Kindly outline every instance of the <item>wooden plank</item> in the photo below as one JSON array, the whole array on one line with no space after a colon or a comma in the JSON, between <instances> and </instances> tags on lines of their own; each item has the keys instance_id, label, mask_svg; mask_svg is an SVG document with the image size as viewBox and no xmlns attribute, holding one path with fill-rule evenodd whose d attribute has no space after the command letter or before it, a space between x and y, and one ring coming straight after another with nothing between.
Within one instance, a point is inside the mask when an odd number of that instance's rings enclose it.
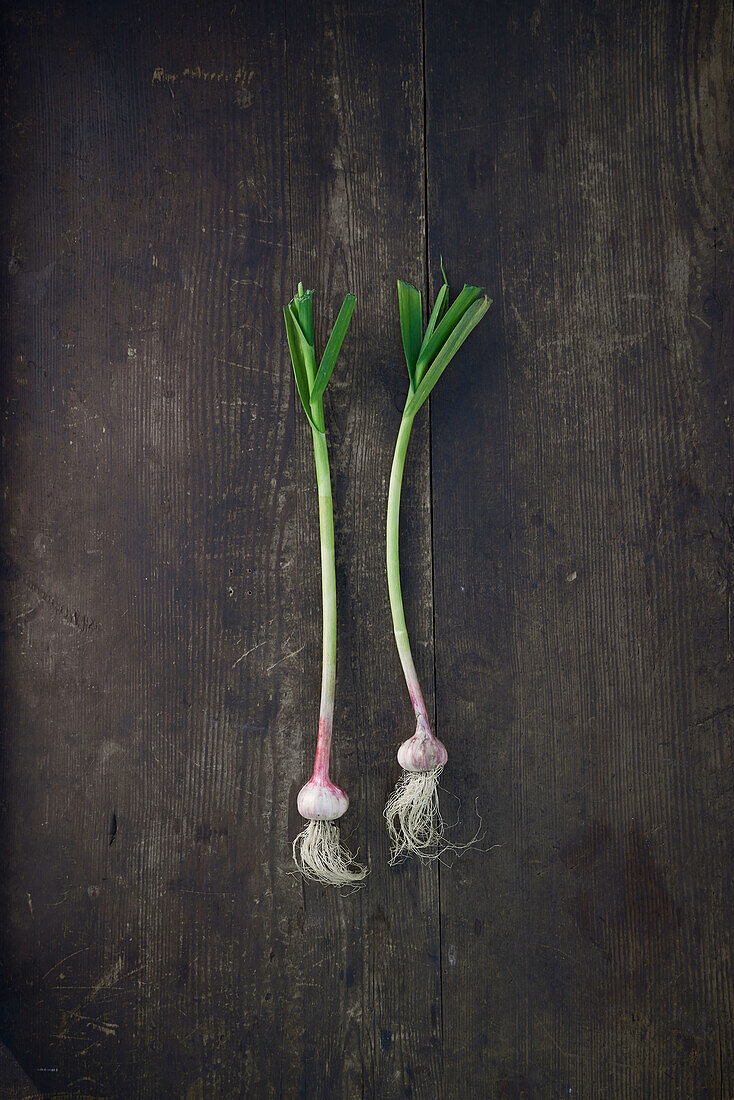
<instances>
[{"instance_id":1,"label":"wooden plank","mask_svg":"<svg viewBox=\"0 0 734 1100\"><path fill-rule=\"evenodd\" d=\"M291 977L284 959L303 914L299 891L288 874L288 777L282 770L298 719L300 668L291 655L299 625L296 496L300 466L294 462L292 384L279 321L288 253L284 25L272 4L235 5L49 6L20 13L6 24L10 80L4 115L10 202L5 220L7 373L5 390L3 558L4 567L3 1038L38 1088L59 1095L126 1096L276 1095L287 1043L276 1006Z\"/></svg>"},{"instance_id":2,"label":"wooden plank","mask_svg":"<svg viewBox=\"0 0 734 1100\"><path fill-rule=\"evenodd\" d=\"M731 991L726 935L733 904L725 850L733 709L730 609L733 576L729 365L732 352L732 150L726 112L731 89L731 7L722 3L489 5L474 2L452 7L426 0L430 271L442 252L454 282L483 280L497 301L458 368L449 371L431 400L438 733L450 749L445 784L463 799L464 834L471 830L475 797L493 852L470 854L441 874L443 1034L448 1096L718 1097L732 1094Z\"/></svg>"},{"instance_id":3,"label":"wooden plank","mask_svg":"<svg viewBox=\"0 0 734 1100\"><path fill-rule=\"evenodd\" d=\"M731 390L731 140L725 129L732 13L721 4L512 5L408 3L371 11L331 0L280 6L248 3L17 7L5 22L3 283L5 356L1 552L3 592L1 1041L8 1047L0 1095L364 1097L728 1096L734 1090L727 915L733 908L724 849L732 718ZM420 675L433 706L432 561L435 556L438 731L450 749L445 785L462 800L459 841L473 832L475 798L492 852L467 854L451 868L388 867L382 807L398 773L394 754L411 721L392 638L383 566L386 484L405 386L395 298L396 275L425 284L422 34L426 36L429 250L434 287L441 251L453 283L482 278L496 305L438 388L411 441L402 540L406 604ZM336 509L340 629L334 773L353 797L344 831L373 867L367 890L346 899L305 886L289 873L297 791L312 762L319 677L321 615L311 445L295 397L279 313L299 277L317 289L322 338L348 288L359 307L326 398Z\"/></svg>"},{"instance_id":4,"label":"wooden plank","mask_svg":"<svg viewBox=\"0 0 734 1100\"><path fill-rule=\"evenodd\" d=\"M5 530L8 652L6 846L12 924L5 944L7 1041L35 1081L62 1094L165 1095L397 1095L435 1079L440 1011L436 873L415 867L386 874L387 847L380 810L397 775L395 713L410 717L390 633L383 565L384 502L404 380L395 310L395 275L423 280L420 11L412 4L370 24L337 8L290 12L290 162L286 162L286 32L268 6L200 15L191 4L180 11L74 13L15 23L7 47L14 74L5 122L15 181L7 230L9 328L14 367L7 393L9 469ZM355 830L373 860L370 892L351 900L302 889L289 872L288 828L296 829L295 796L309 759L318 675L318 578L311 454L300 424L293 456L293 388L280 330L280 305L290 292L286 272L317 285L328 313L349 284L361 298L344 381L335 376L329 391L340 563L341 616L337 772L353 794ZM405 493L413 505L405 534L406 591L427 698L432 699L427 430L417 429ZM288 260L288 172L293 176L294 262ZM412 954L416 927L421 948L413 978L404 983L401 967ZM390 80L371 62L376 53L389 62ZM315 72L323 110L312 113Z\"/></svg>"},{"instance_id":5,"label":"wooden plank","mask_svg":"<svg viewBox=\"0 0 734 1100\"><path fill-rule=\"evenodd\" d=\"M440 988L437 871L414 866L391 870L382 809L399 774L396 749L412 727L412 715L392 637L384 567L384 527L389 471L407 385L398 326L396 279L400 275L421 285L424 278L421 22L420 3L410 2L368 13L360 5L324 2L288 5L288 49L292 242L291 277L316 288L322 343L347 289L357 294L357 305L345 347L327 391L326 417L334 485L339 616L334 776L350 794L351 808L343 823L345 835L369 857L371 872L365 891L344 900L310 886L304 893L307 933L288 1024L302 1058L302 1078L288 1080L284 1095L327 1097L432 1095L440 1070ZM432 706L432 637L428 433L426 421L416 428L405 489L404 560L405 595L421 674ZM320 646L318 543L310 434L299 417L297 456L309 486L299 501L299 567L303 576L300 600L303 685L301 760L293 775L306 777L312 764L317 711Z\"/></svg>"}]
</instances>

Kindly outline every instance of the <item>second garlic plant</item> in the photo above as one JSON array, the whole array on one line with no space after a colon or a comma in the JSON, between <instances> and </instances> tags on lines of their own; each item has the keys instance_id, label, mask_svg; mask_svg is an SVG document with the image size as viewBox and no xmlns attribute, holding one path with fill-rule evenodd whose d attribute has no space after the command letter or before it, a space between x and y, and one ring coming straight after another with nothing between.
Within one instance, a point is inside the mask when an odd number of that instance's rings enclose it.
<instances>
[{"instance_id":1,"label":"second garlic plant","mask_svg":"<svg viewBox=\"0 0 734 1100\"><path fill-rule=\"evenodd\" d=\"M399 560L399 524L401 489L406 454L414 418L450 361L489 308L491 302L479 287L465 285L453 303L448 306L449 288L442 265L443 281L424 334L420 292L410 284L398 280L398 302L403 346L409 377L409 387L395 449L390 479L387 513L387 578L396 644L416 720L416 732L400 746L397 757L404 772L384 810L391 842L391 863L412 854L422 858L435 858L446 845L438 801L438 781L447 759L447 749L433 733L412 656L403 607Z\"/></svg>"}]
</instances>

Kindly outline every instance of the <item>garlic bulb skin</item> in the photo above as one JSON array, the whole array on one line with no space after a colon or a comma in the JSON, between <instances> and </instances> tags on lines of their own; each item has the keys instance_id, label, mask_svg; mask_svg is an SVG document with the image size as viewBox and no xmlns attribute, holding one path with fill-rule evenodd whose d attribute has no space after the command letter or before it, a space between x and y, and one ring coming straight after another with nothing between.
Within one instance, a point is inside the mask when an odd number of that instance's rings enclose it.
<instances>
[{"instance_id":1,"label":"garlic bulb skin","mask_svg":"<svg viewBox=\"0 0 734 1100\"><path fill-rule=\"evenodd\" d=\"M427 772L446 764L448 756L445 746L433 735L424 719L419 716L414 736L404 742L400 747L397 754L398 762L405 771L412 772Z\"/></svg>"},{"instance_id":2,"label":"garlic bulb skin","mask_svg":"<svg viewBox=\"0 0 734 1100\"><path fill-rule=\"evenodd\" d=\"M312 777L301 789L298 795L297 802L298 811L303 818L314 821L327 821L339 819L348 810L349 800L345 791L327 779Z\"/></svg>"}]
</instances>

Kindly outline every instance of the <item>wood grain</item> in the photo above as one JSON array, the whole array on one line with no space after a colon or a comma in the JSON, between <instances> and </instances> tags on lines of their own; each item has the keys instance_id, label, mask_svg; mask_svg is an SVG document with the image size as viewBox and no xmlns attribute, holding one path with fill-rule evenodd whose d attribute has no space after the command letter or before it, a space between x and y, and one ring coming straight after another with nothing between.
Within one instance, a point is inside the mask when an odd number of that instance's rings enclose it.
<instances>
[{"instance_id":1,"label":"wood grain","mask_svg":"<svg viewBox=\"0 0 734 1100\"><path fill-rule=\"evenodd\" d=\"M718 1100L734 1095L730 947L733 539L731 422L732 282L731 7L721 3L407 3L368 7L349 0L70 3L14 3L3 16L3 486L0 546L3 645L0 834L0 1097L218 1097L550 1100L558 1096ZM409 454L401 538L405 600L418 671L449 753L443 808L461 842L482 822L482 848L439 866L389 868L382 808L399 772L394 756L412 717L392 637L383 562L387 479L406 386L394 285L399 275L435 292L441 253L453 285L481 280L495 303L416 421ZM320 672L319 550L312 445L295 395L280 313L299 278L314 289L321 346L348 289L358 305L325 401L335 500L339 626L334 775L352 797L343 833L372 867L366 890L346 898L305 885L290 873L297 793L313 762Z\"/></svg>"}]
</instances>

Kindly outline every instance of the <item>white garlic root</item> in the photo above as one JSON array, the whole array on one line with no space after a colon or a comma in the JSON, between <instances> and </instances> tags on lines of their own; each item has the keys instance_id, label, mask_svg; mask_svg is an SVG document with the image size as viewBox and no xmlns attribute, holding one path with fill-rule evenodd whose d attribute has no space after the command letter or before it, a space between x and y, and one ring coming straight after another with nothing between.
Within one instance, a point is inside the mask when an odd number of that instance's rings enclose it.
<instances>
[{"instance_id":1,"label":"white garlic root","mask_svg":"<svg viewBox=\"0 0 734 1100\"><path fill-rule=\"evenodd\" d=\"M363 884L368 872L368 868L356 862L350 851L341 843L338 825L328 820L311 820L293 841L293 855L296 865L306 879L328 886L360 888Z\"/></svg>"},{"instance_id":2,"label":"white garlic root","mask_svg":"<svg viewBox=\"0 0 734 1100\"><path fill-rule=\"evenodd\" d=\"M384 809L391 845L390 865L395 865L409 856L415 856L425 862L438 858L448 852L460 854L476 845L481 839L482 827L481 818L476 832L472 839L463 844L456 844L446 838L445 833L446 825L442 817L439 804L438 788L443 764L431 770L423 772L404 771Z\"/></svg>"},{"instance_id":3,"label":"white garlic root","mask_svg":"<svg viewBox=\"0 0 734 1100\"><path fill-rule=\"evenodd\" d=\"M442 765L427 771L404 771L385 807L384 812L391 844L391 866L410 855L426 860L437 858L446 845L444 837L444 824L439 805L438 792L438 782L443 769Z\"/></svg>"}]
</instances>

